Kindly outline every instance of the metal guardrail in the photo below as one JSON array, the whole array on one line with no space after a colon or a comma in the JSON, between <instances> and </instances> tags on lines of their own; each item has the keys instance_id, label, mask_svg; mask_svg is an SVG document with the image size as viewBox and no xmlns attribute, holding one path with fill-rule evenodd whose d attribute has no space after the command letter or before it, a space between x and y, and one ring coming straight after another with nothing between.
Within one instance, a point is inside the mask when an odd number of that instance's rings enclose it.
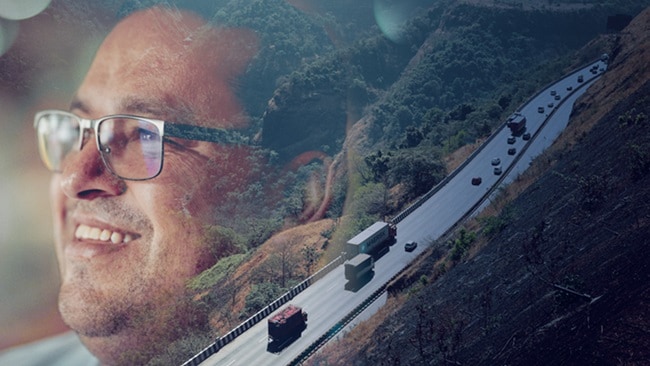
<instances>
[{"instance_id":1,"label":"metal guardrail","mask_svg":"<svg viewBox=\"0 0 650 366\"><path fill-rule=\"evenodd\" d=\"M200 352L184 363L183 366L196 366L217 352L222 348L240 335L296 296L312 284L323 277L330 272L344 261L344 256L339 256L327 264L319 270L275 300L267 306L218 339Z\"/></svg>"}]
</instances>

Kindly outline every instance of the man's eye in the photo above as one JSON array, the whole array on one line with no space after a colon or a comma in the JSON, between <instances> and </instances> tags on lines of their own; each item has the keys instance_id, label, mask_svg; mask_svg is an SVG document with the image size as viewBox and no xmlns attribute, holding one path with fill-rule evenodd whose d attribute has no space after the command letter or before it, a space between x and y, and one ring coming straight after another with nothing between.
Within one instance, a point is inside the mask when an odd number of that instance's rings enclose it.
<instances>
[{"instance_id":1,"label":"man's eye","mask_svg":"<svg viewBox=\"0 0 650 366\"><path fill-rule=\"evenodd\" d=\"M144 129L140 129L139 132L139 137L141 141L151 141L156 140L156 134L148 130Z\"/></svg>"}]
</instances>

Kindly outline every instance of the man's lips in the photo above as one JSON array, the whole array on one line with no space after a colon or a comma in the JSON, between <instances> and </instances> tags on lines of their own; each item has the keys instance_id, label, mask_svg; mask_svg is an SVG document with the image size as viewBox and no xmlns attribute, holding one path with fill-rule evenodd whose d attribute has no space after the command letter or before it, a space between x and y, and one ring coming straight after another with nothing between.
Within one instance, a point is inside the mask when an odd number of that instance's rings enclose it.
<instances>
[{"instance_id":1,"label":"man's lips","mask_svg":"<svg viewBox=\"0 0 650 366\"><path fill-rule=\"evenodd\" d=\"M137 235L104 228L95 227L83 224L77 226L75 233L75 238L79 240L88 240L117 244L126 244L137 238Z\"/></svg>"}]
</instances>

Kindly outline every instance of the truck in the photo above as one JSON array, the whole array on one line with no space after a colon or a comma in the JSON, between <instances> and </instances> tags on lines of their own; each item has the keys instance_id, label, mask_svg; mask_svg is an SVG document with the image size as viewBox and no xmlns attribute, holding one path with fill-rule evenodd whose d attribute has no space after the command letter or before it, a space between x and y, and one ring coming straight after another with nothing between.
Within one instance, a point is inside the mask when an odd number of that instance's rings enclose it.
<instances>
[{"instance_id":1,"label":"truck","mask_svg":"<svg viewBox=\"0 0 650 366\"><path fill-rule=\"evenodd\" d=\"M361 253L371 254L375 254L385 249L390 245L394 243L397 232L395 224L379 221L373 224L346 242L346 248L347 258L350 259Z\"/></svg>"},{"instance_id":2,"label":"truck","mask_svg":"<svg viewBox=\"0 0 650 366\"><path fill-rule=\"evenodd\" d=\"M307 327L307 313L301 307L291 304L279 312L268 319L268 342L267 349L271 352L278 352L300 337L302 333Z\"/></svg>"},{"instance_id":3,"label":"truck","mask_svg":"<svg viewBox=\"0 0 650 366\"><path fill-rule=\"evenodd\" d=\"M348 284L346 284L346 288L354 289L359 288L373 276L374 272L374 260L372 256L361 252L351 259L346 261L344 264L344 271L346 280L348 280Z\"/></svg>"},{"instance_id":4,"label":"truck","mask_svg":"<svg viewBox=\"0 0 650 366\"><path fill-rule=\"evenodd\" d=\"M507 120L506 125L511 131L512 135L518 135L524 132L526 127L526 117L520 113L516 112L511 115Z\"/></svg>"}]
</instances>

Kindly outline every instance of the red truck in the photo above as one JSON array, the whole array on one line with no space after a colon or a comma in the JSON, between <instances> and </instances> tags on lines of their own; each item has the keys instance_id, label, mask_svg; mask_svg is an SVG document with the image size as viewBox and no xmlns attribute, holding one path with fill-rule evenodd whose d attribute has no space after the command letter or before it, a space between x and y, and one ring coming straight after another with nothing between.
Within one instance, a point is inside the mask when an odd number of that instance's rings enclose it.
<instances>
[{"instance_id":1,"label":"red truck","mask_svg":"<svg viewBox=\"0 0 650 366\"><path fill-rule=\"evenodd\" d=\"M268 332L269 342L267 348L270 352L279 352L301 336L303 330L306 329L307 314L302 308L290 304L279 312L268 319Z\"/></svg>"}]
</instances>

